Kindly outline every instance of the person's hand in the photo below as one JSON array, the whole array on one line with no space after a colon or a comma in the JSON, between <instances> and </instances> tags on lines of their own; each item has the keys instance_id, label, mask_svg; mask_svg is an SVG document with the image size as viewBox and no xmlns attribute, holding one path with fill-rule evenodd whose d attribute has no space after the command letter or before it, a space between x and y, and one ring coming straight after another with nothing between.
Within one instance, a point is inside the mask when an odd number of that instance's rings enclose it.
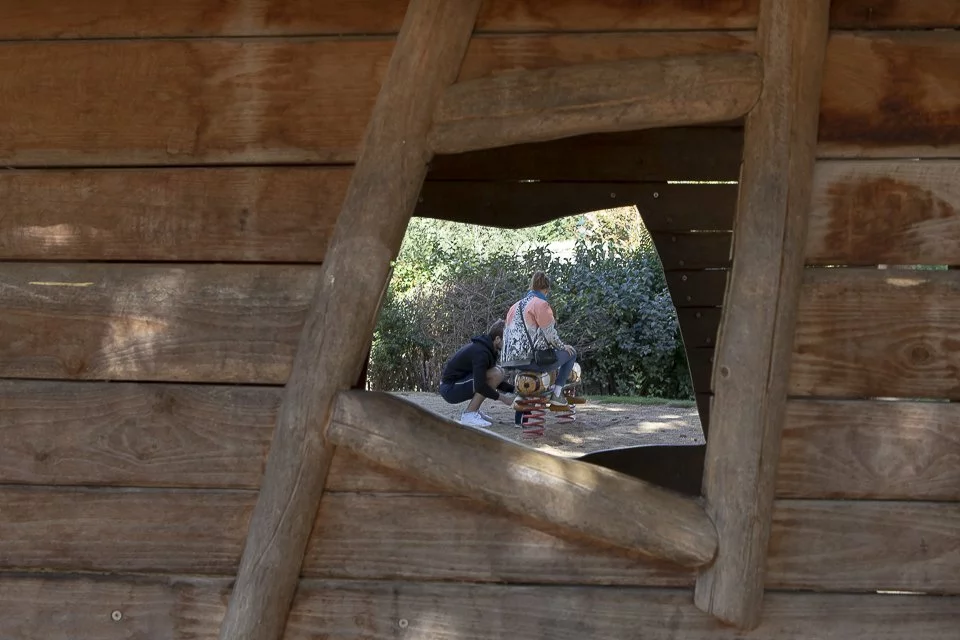
<instances>
[{"instance_id":1,"label":"person's hand","mask_svg":"<svg viewBox=\"0 0 960 640\"><path fill-rule=\"evenodd\" d=\"M512 406L513 400L513 396L506 394L499 394L498 400L503 404L508 407Z\"/></svg>"},{"instance_id":2,"label":"person's hand","mask_svg":"<svg viewBox=\"0 0 960 640\"><path fill-rule=\"evenodd\" d=\"M571 357L575 357L576 356L576 352L574 348L570 345L565 345L564 349Z\"/></svg>"}]
</instances>

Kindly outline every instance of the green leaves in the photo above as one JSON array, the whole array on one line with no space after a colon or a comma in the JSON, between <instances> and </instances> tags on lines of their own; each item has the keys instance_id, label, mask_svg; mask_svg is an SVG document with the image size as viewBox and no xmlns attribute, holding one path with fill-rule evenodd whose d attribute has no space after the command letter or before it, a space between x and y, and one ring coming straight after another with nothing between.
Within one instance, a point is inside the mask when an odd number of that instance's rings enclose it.
<instances>
[{"instance_id":1,"label":"green leaves","mask_svg":"<svg viewBox=\"0 0 960 640\"><path fill-rule=\"evenodd\" d=\"M692 389L674 309L654 246L633 208L625 208L555 221L534 229L503 230L424 219L411 221L375 331L369 373L371 387L382 390L436 390L444 361L472 336L482 333L527 291L530 275L538 268L547 272L553 282L551 298L561 337L577 348L587 392L621 395L656 395L669 398L692 398ZM556 241L575 239L572 250L561 256Z\"/></svg>"}]
</instances>

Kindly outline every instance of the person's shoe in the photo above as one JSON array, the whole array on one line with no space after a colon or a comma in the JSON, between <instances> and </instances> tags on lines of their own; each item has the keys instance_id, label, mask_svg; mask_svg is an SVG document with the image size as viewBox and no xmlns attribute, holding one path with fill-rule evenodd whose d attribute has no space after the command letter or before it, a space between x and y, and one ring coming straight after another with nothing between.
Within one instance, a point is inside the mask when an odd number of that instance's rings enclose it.
<instances>
[{"instance_id":1,"label":"person's shoe","mask_svg":"<svg viewBox=\"0 0 960 640\"><path fill-rule=\"evenodd\" d=\"M490 427L492 423L486 420L477 412L463 412L460 419L459 423L466 426L482 428Z\"/></svg>"},{"instance_id":2,"label":"person's shoe","mask_svg":"<svg viewBox=\"0 0 960 640\"><path fill-rule=\"evenodd\" d=\"M484 420L493 423L494 419L481 411L477 411L478 415Z\"/></svg>"},{"instance_id":3,"label":"person's shoe","mask_svg":"<svg viewBox=\"0 0 960 640\"><path fill-rule=\"evenodd\" d=\"M568 402L566 397L561 393L552 392L549 401L551 406L555 406L562 407L568 406Z\"/></svg>"}]
</instances>

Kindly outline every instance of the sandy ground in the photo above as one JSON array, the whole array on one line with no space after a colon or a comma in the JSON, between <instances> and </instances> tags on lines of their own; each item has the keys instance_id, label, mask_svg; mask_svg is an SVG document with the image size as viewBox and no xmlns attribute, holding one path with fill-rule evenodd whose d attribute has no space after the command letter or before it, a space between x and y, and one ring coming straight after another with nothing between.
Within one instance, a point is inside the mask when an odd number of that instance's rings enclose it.
<instances>
[{"instance_id":1,"label":"sandy ground","mask_svg":"<svg viewBox=\"0 0 960 640\"><path fill-rule=\"evenodd\" d=\"M587 404L577 406L576 422L568 424L557 424L557 416L548 412L544 436L534 439L521 439L521 429L514 424L514 411L498 402L486 400L480 410L495 420L491 431L540 450L567 457L575 457L599 450L641 445L664 444L703 444L704 440L696 407L676 407L665 405L648 406L592 403L588 400ZM439 415L457 421L466 403L450 406L436 393L396 392L396 396L403 398Z\"/></svg>"}]
</instances>

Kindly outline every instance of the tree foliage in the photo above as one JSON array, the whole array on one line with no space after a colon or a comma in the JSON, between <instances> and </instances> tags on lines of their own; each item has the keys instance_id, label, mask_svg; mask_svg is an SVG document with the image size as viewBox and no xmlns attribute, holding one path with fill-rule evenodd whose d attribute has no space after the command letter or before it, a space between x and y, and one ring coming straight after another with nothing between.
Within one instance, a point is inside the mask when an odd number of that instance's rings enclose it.
<instances>
[{"instance_id":1,"label":"tree foliage","mask_svg":"<svg viewBox=\"0 0 960 640\"><path fill-rule=\"evenodd\" d=\"M617 395L655 395L671 398L692 398L689 374L673 307L656 250L633 207L563 219L538 228L511 231L414 218L409 228L376 326L369 368L369 382L372 389L436 391L444 362L472 336L482 333L525 293L532 271L545 270L553 282L551 297L561 337L577 348L587 392Z\"/></svg>"}]
</instances>

